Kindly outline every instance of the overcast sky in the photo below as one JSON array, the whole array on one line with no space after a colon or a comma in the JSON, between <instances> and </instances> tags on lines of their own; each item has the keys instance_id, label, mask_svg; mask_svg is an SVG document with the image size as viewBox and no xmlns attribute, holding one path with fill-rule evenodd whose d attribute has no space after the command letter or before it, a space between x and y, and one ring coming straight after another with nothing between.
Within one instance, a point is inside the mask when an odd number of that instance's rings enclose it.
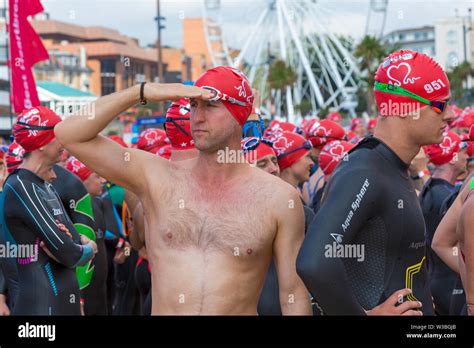
<instances>
[{"instance_id":1,"label":"overcast sky","mask_svg":"<svg viewBox=\"0 0 474 348\"><path fill-rule=\"evenodd\" d=\"M52 19L83 25L105 26L119 30L121 33L138 38L142 46L156 41L156 23L153 19L156 15L156 0L42 0L46 12L49 12ZM385 33L397 29L433 25L439 19L450 16L454 16L457 7L459 15L467 15L467 7L474 7L472 0L389 0L388 14ZM325 25L333 32L349 35L357 39L363 35L365 31L369 0L318 0L327 21ZM237 47L242 45L253 24L257 21L258 15L270 0L221 0L221 18L229 45ZM166 28L163 34L163 44L175 47L182 47L182 18L198 17L202 15L202 0L161 0L162 15L166 17ZM375 16L373 24L375 28L380 17Z\"/></svg>"}]
</instances>

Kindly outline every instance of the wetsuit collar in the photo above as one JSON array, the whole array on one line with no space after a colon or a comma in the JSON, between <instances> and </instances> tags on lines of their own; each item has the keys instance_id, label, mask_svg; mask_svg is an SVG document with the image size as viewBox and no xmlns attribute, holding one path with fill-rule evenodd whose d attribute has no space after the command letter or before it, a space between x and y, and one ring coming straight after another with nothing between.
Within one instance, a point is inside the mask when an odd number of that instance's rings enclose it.
<instances>
[{"instance_id":1,"label":"wetsuit collar","mask_svg":"<svg viewBox=\"0 0 474 348\"><path fill-rule=\"evenodd\" d=\"M408 170L410 164L406 164L390 147L381 140L372 135L370 135L363 139L359 143L351 152L360 147L364 147L371 148L375 149L376 148L379 153L391 163L404 172Z\"/></svg>"},{"instance_id":2,"label":"wetsuit collar","mask_svg":"<svg viewBox=\"0 0 474 348\"><path fill-rule=\"evenodd\" d=\"M42 178L32 171L28 169L22 168L18 168L14 170L10 175L17 173L24 173L24 175L31 180L36 179L34 180L38 180L44 183L46 183L46 181Z\"/></svg>"}]
</instances>

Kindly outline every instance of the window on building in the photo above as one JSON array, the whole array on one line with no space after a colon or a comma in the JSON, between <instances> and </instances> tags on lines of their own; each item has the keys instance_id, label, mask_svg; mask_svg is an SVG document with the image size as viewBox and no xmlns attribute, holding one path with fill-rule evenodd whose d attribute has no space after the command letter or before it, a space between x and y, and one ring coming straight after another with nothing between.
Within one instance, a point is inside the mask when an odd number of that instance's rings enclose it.
<instances>
[{"instance_id":1,"label":"window on building","mask_svg":"<svg viewBox=\"0 0 474 348\"><path fill-rule=\"evenodd\" d=\"M457 36L458 36L456 31L454 30L449 30L447 34L447 40L448 44L456 44L458 39Z\"/></svg>"},{"instance_id":2,"label":"window on building","mask_svg":"<svg viewBox=\"0 0 474 348\"><path fill-rule=\"evenodd\" d=\"M450 52L448 55L448 60L447 64L449 68L453 68L457 66L459 63L459 61L458 56L456 52Z\"/></svg>"},{"instance_id":3,"label":"window on building","mask_svg":"<svg viewBox=\"0 0 474 348\"><path fill-rule=\"evenodd\" d=\"M402 33L400 33L399 36L399 40L402 41L406 39L406 35Z\"/></svg>"},{"instance_id":4,"label":"window on building","mask_svg":"<svg viewBox=\"0 0 474 348\"><path fill-rule=\"evenodd\" d=\"M116 91L115 76L116 69L115 65L116 61L113 59L105 59L101 61L101 95L105 95L113 93Z\"/></svg>"},{"instance_id":5,"label":"window on building","mask_svg":"<svg viewBox=\"0 0 474 348\"><path fill-rule=\"evenodd\" d=\"M136 64L132 64L132 68L133 84L144 82L145 78L144 73L144 64L138 63L134 63Z\"/></svg>"}]
</instances>

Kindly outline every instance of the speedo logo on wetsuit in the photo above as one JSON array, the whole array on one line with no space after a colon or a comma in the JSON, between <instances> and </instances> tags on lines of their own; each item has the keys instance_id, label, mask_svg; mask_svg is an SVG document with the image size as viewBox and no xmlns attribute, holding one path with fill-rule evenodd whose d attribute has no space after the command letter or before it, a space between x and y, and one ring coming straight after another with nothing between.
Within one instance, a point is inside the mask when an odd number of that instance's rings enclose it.
<instances>
[{"instance_id":1,"label":"speedo logo on wetsuit","mask_svg":"<svg viewBox=\"0 0 474 348\"><path fill-rule=\"evenodd\" d=\"M331 244L325 244L325 257L330 258L356 258L358 262L363 262L365 259L365 246L362 244L341 244L344 236L340 234L335 234L331 234L335 241Z\"/></svg>"},{"instance_id":2,"label":"speedo logo on wetsuit","mask_svg":"<svg viewBox=\"0 0 474 348\"><path fill-rule=\"evenodd\" d=\"M19 325L18 330L18 337L23 338L46 338L50 341L55 341L55 325L40 325L30 324L27 322L23 325Z\"/></svg>"},{"instance_id":3,"label":"speedo logo on wetsuit","mask_svg":"<svg viewBox=\"0 0 474 348\"><path fill-rule=\"evenodd\" d=\"M346 232L347 228L349 228L352 219L355 213L358 209L359 208L363 198L370 184L368 179L365 179L365 180L359 192L356 196L356 199L353 201L351 205L351 209L348 214L342 226L343 231Z\"/></svg>"}]
</instances>

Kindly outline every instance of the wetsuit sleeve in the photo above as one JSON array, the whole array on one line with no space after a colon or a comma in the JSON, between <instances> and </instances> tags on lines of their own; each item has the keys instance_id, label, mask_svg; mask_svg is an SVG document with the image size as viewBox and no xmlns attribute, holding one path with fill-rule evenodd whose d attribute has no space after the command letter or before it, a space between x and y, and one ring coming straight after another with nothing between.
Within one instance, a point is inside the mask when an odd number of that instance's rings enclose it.
<instances>
[{"instance_id":1,"label":"wetsuit sleeve","mask_svg":"<svg viewBox=\"0 0 474 348\"><path fill-rule=\"evenodd\" d=\"M7 286L5 276L2 267L0 267L0 294L5 295L6 295L7 290Z\"/></svg>"},{"instance_id":2,"label":"wetsuit sleeve","mask_svg":"<svg viewBox=\"0 0 474 348\"><path fill-rule=\"evenodd\" d=\"M73 268L84 264L93 257L93 251L91 245L83 245L77 244L65 233L60 230L55 222L55 220L48 209L47 210L31 183L17 182L12 184L8 183L5 185L4 190L6 196L6 200L12 204L16 202L15 214L28 225L31 230L45 245L54 257L62 264L68 267Z\"/></svg>"},{"instance_id":3,"label":"wetsuit sleeve","mask_svg":"<svg viewBox=\"0 0 474 348\"><path fill-rule=\"evenodd\" d=\"M347 276L342 258L334 256L332 252L336 246L350 244L365 223L374 213L374 204L376 193L376 184L374 178L367 175L367 167L358 169L350 166L345 166L335 173L333 179L329 182L322 205L309 228L297 258L297 271L307 288L327 315L364 315L365 312L351 291L351 287Z\"/></svg>"}]
</instances>

